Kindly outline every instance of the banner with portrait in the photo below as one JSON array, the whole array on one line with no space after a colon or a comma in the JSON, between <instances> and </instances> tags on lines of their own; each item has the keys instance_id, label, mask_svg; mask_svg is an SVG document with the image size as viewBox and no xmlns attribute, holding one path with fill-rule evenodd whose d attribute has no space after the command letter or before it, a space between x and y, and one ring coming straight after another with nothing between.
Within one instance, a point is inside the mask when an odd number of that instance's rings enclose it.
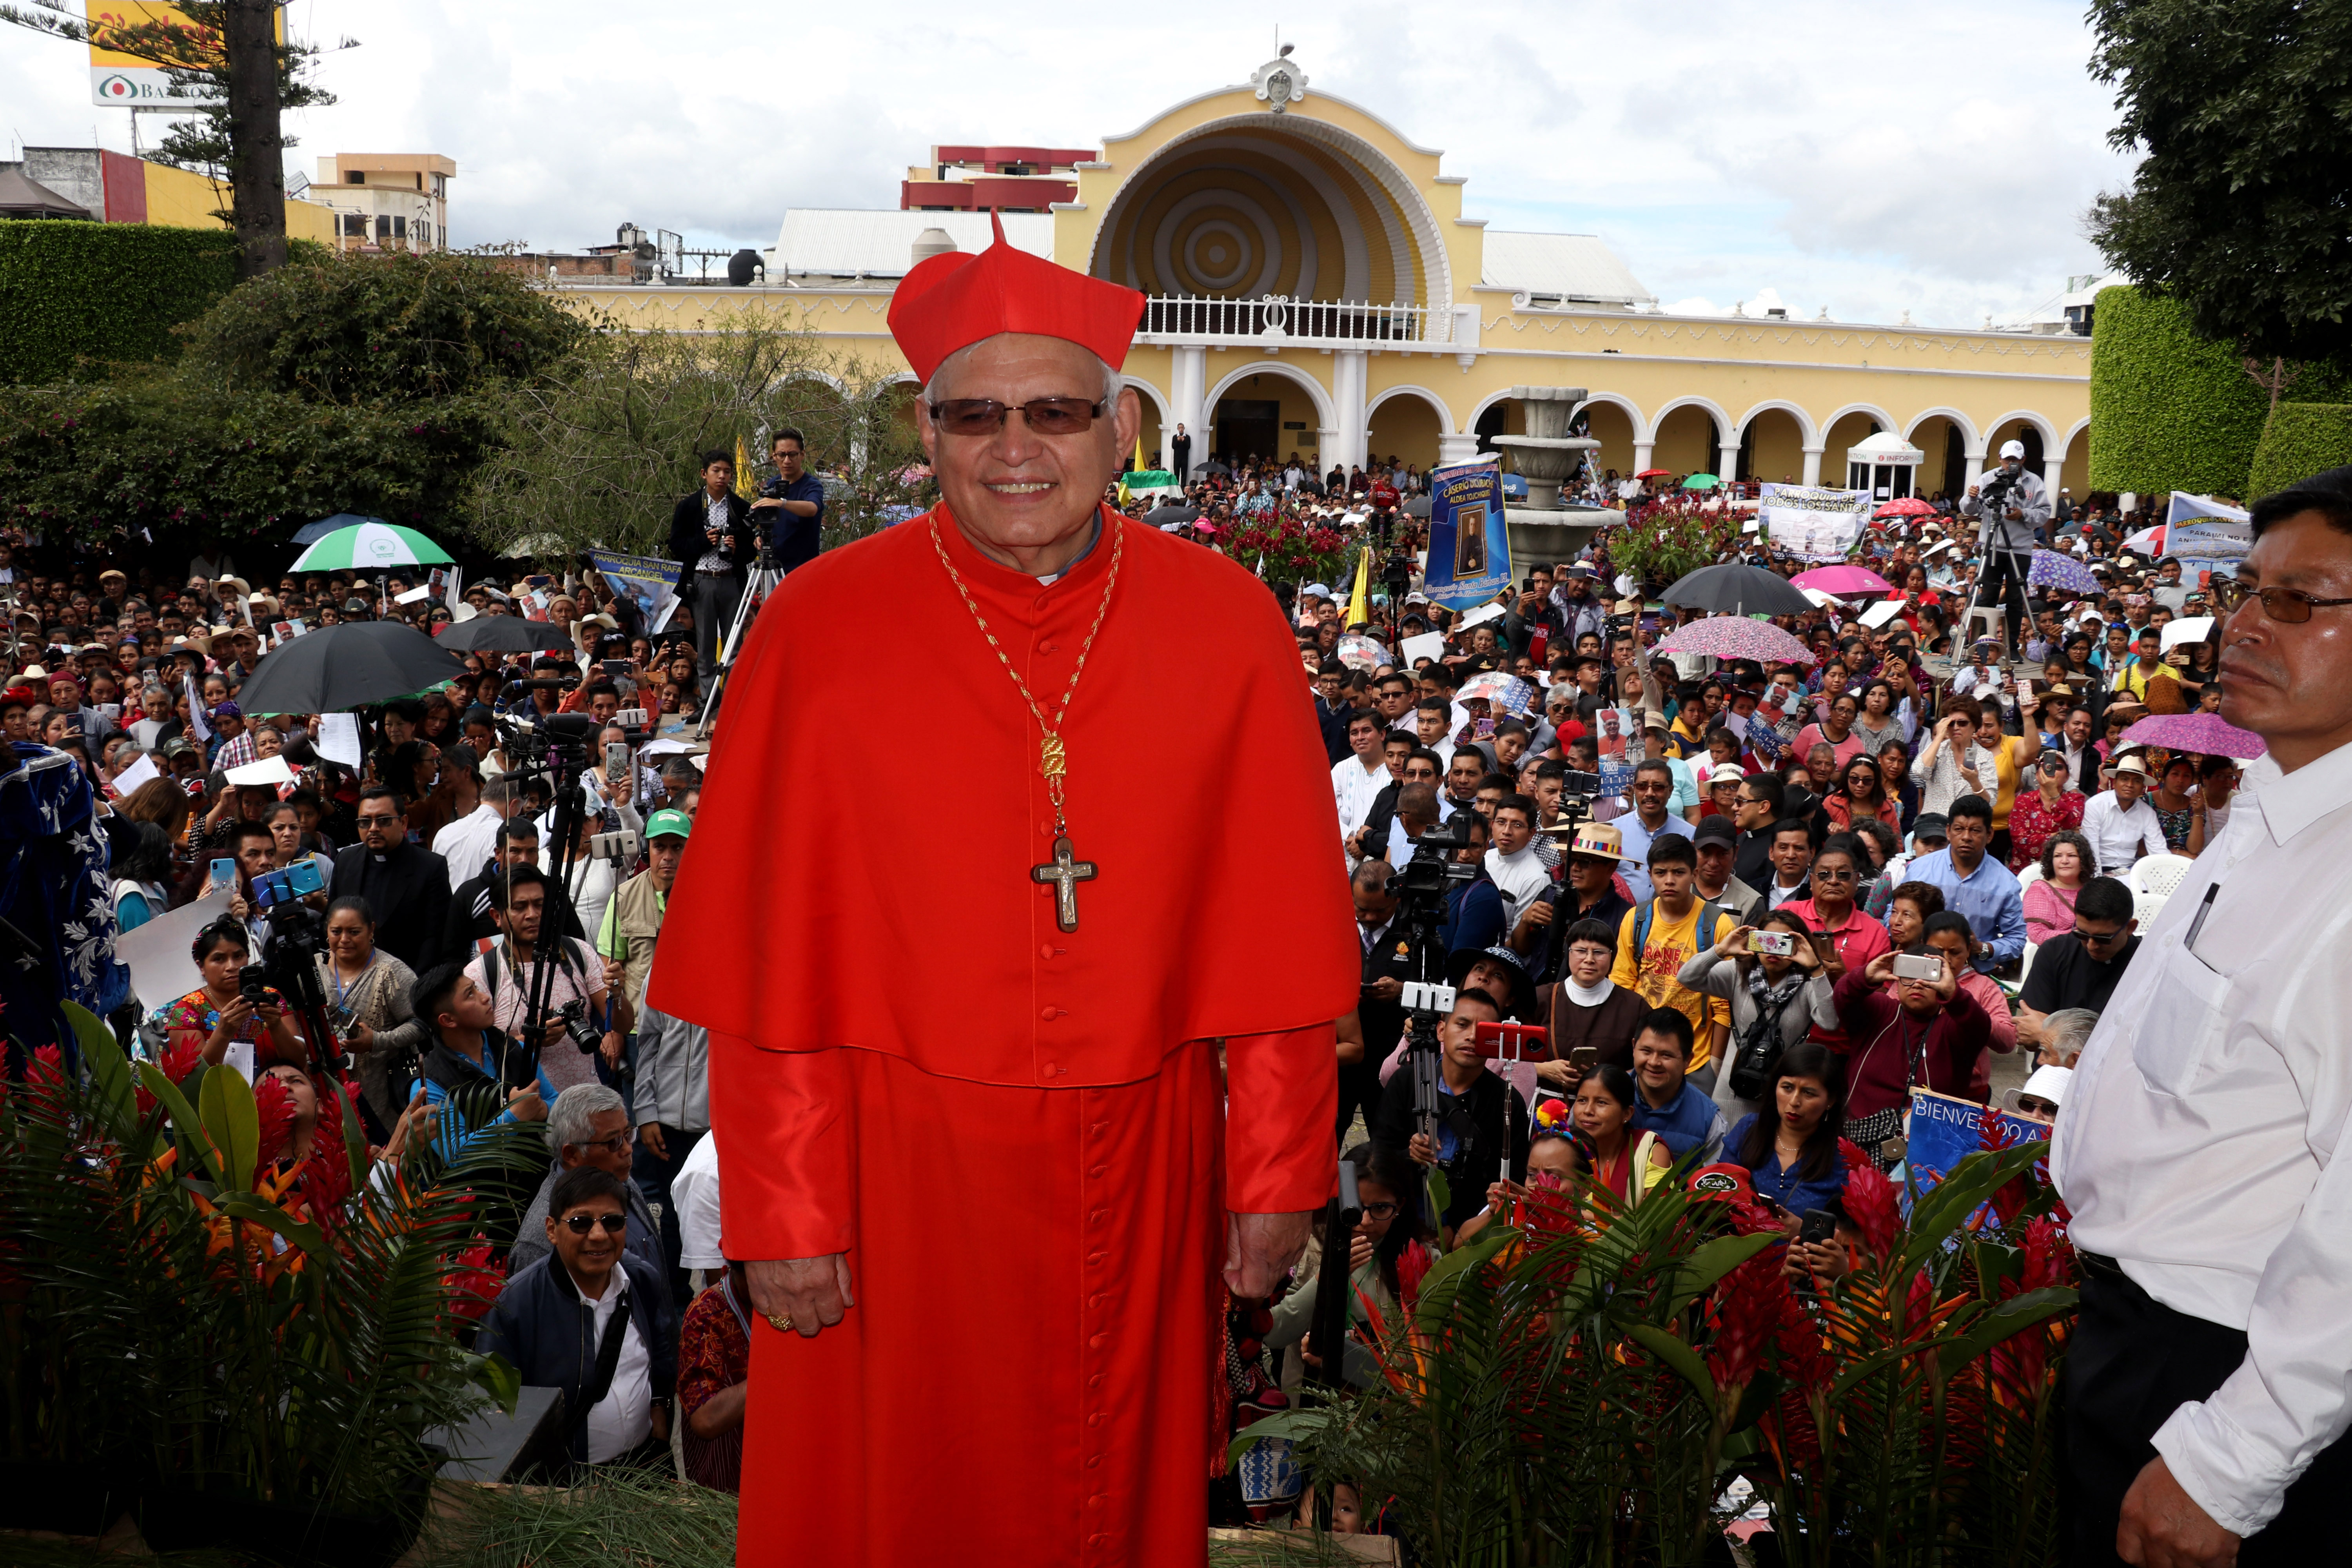
<instances>
[{"instance_id":1,"label":"banner with portrait","mask_svg":"<svg viewBox=\"0 0 2352 1568\"><path fill-rule=\"evenodd\" d=\"M599 550L589 552L596 570L617 596L629 600L636 607L648 636L660 633L678 604L678 585L682 573L682 563Z\"/></svg>"},{"instance_id":2,"label":"banner with portrait","mask_svg":"<svg viewBox=\"0 0 2352 1568\"><path fill-rule=\"evenodd\" d=\"M1512 583L1512 566L1498 459L1489 457L1478 461L1440 468L1430 472L1431 531L1423 588L1433 604L1456 610L1486 603Z\"/></svg>"},{"instance_id":3,"label":"banner with portrait","mask_svg":"<svg viewBox=\"0 0 2352 1568\"><path fill-rule=\"evenodd\" d=\"M1760 488L1759 513L1760 531L1770 545L1805 561L1843 561L1861 540L1874 505L1870 491L1765 482Z\"/></svg>"},{"instance_id":4,"label":"banner with portrait","mask_svg":"<svg viewBox=\"0 0 2352 1568\"><path fill-rule=\"evenodd\" d=\"M2162 553L2180 561L2188 584L2196 584L2200 571L2226 577L2235 577L2253 542L2249 511L2205 498L2175 491L2169 496Z\"/></svg>"}]
</instances>

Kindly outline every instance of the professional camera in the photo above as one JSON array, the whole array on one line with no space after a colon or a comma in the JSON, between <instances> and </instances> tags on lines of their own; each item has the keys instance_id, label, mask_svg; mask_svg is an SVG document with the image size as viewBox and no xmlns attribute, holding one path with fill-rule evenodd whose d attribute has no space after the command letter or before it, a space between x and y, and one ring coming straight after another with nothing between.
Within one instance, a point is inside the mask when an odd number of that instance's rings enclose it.
<instances>
[{"instance_id":1,"label":"professional camera","mask_svg":"<svg viewBox=\"0 0 2352 1568\"><path fill-rule=\"evenodd\" d=\"M1455 857L1469 845L1468 814L1457 811L1448 822L1426 831L1415 842L1414 855L1388 880L1387 892L1403 900L1408 919L1417 906L1434 900L1438 922L1444 921L1443 897L1449 886L1474 880L1479 868L1458 862Z\"/></svg>"},{"instance_id":2,"label":"professional camera","mask_svg":"<svg viewBox=\"0 0 2352 1568\"><path fill-rule=\"evenodd\" d=\"M588 1001L584 998L575 998L556 1011L556 1016L565 1035L582 1054L592 1054L600 1047L604 1032L587 1018Z\"/></svg>"},{"instance_id":3,"label":"professional camera","mask_svg":"<svg viewBox=\"0 0 2352 1568\"><path fill-rule=\"evenodd\" d=\"M256 903L268 919L270 933L258 961L247 964L240 976L240 992L258 1007L267 988L276 989L297 1016L320 1065L342 1065L342 1055L336 1046L340 1030L349 1028L348 1010L329 1008L327 983L321 975L327 954L324 922L320 914L302 900L307 895L323 891L323 880L313 863L304 858L283 870L257 877L252 883Z\"/></svg>"}]
</instances>

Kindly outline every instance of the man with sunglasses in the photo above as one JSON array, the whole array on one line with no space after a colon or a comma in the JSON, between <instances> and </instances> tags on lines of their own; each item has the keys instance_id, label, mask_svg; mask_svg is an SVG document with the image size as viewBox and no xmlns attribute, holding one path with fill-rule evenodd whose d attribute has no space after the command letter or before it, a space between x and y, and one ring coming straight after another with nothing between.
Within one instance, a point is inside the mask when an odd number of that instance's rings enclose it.
<instances>
[{"instance_id":1,"label":"man with sunglasses","mask_svg":"<svg viewBox=\"0 0 2352 1568\"><path fill-rule=\"evenodd\" d=\"M2054 935L2038 947L2020 994L2025 1012L2019 1022L2019 1042L2031 1047L2040 1045L2038 1024L2042 1016L2071 1007L2103 1012L2140 944L2131 889L2110 876L2088 879L2075 899L2073 930Z\"/></svg>"},{"instance_id":2,"label":"man with sunglasses","mask_svg":"<svg viewBox=\"0 0 2352 1568\"><path fill-rule=\"evenodd\" d=\"M964 1554L984 1561L1162 1562L1202 1552L1208 1489L1170 1478L1208 1465L1218 1287L1263 1300L1297 1258L1335 1182L1336 1023L1356 1005L1363 960L1331 842L1339 818L1297 644L1263 584L1229 558L1112 513L1099 499L1137 441L1141 405L1118 374L1144 308L1141 295L999 240L985 251L928 258L898 284L888 321L921 388L914 408L940 504L784 579L743 654L696 830L707 847L683 863L647 995L660 1012L707 1027L729 1256L746 1260L755 1383L746 1432L740 1561L901 1563L937 1554L936 1518L952 1515ZM863 733L874 710L873 671L840 650L870 643L877 602L926 638L926 742L958 759L955 935L940 941L937 852L919 836L857 831L873 806L860 770L796 766L827 735ZM954 1453L926 1510L903 1507L903 1475L874 1454ZM949 1258L978 1312L940 1310L940 1265ZM1013 1222L1020 1246L973 1246L976 1215ZM950 1148L956 1196L945 1202L932 1146ZM1187 803L1176 812L1135 809L1139 779L1155 801Z\"/></svg>"},{"instance_id":3,"label":"man with sunglasses","mask_svg":"<svg viewBox=\"0 0 2352 1568\"><path fill-rule=\"evenodd\" d=\"M2067 1424L2076 1531L2068 1562L2210 1564L2328 1561L2340 1554L2340 1504L2352 1482L2352 1340L2341 1305L2351 1275L2352 1076L2345 1072L2352 971L2345 963L2344 868L2352 865L2352 468L2336 468L2260 500L2251 510L2252 546L2235 578L2217 577L2223 719L2263 740L2227 826L2170 894L2101 1016L2060 1110L2051 1164L2083 1263L2082 1310L2068 1353Z\"/></svg>"},{"instance_id":4,"label":"man with sunglasses","mask_svg":"<svg viewBox=\"0 0 2352 1568\"><path fill-rule=\"evenodd\" d=\"M571 1464L667 1471L669 1406L676 1383L677 1317L657 1271L626 1250L622 1237L635 1227L627 1209L628 1184L596 1165L570 1169L553 1183L539 1230L551 1252L509 1276L478 1336L478 1350L503 1355L529 1385L562 1388Z\"/></svg>"}]
</instances>

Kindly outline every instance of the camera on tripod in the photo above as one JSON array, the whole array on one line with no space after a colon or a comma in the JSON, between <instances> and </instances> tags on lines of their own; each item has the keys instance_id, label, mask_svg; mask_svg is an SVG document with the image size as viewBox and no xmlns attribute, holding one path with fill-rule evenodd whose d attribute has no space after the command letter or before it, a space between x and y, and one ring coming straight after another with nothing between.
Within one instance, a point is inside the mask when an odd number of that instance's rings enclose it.
<instances>
[{"instance_id":1,"label":"camera on tripod","mask_svg":"<svg viewBox=\"0 0 2352 1568\"><path fill-rule=\"evenodd\" d=\"M1474 880L1479 870L1475 865L1460 863L1456 856L1469 846L1469 822L1466 811L1458 811L1445 823L1423 832L1415 842L1414 855L1390 877L1387 892L1404 902L1403 915L1409 919L1417 905L1435 904L1440 922L1444 919L1443 900L1448 887Z\"/></svg>"}]
</instances>

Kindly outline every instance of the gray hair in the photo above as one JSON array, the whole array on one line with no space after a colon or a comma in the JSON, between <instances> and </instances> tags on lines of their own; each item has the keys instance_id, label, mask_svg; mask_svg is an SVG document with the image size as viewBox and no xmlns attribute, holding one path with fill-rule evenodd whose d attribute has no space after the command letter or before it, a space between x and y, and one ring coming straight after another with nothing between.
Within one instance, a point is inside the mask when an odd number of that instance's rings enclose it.
<instances>
[{"instance_id":1,"label":"gray hair","mask_svg":"<svg viewBox=\"0 0 2352 1568\"><path fill-rule=\"evenodd\" d=\"M2086 1043L2099 1018L2098 1011L2077 1007L2051 1012L2043 1021L2044 1045L2064 1058L2061 1065L2072 1066Z\"/></svg>"},{"instance_id":2,"label":"gray hair","mask_svg":"<svg viewBox=\"0 0 2352 1568\"><path fill-rule=\"evenodd\" d=\"M578 1084L562 1090L546 1114L545 1134L551 1153L560 1158L565 1145L583 1145L593 1140L593 1118L606 1111L625 1110L625 1102L618 1091L601 1083Z\"/></svg>"},{"instance_id":3,"label":"gray hair","mask_svg":"<svg viewBox=\"0 0 2352 1568\"><path fill-rule=\"evenodd\" d=\"M976 342L956 351L942 360L921 388L918 398L926 409L941 399L942 385L951 369L959 368L982 343ZM1103 374L1101 400L1111 405L1115 412L1118 401L1126 384L1119 371L1097 356L1091 356Z\"/></svg>"}]
</instances>

